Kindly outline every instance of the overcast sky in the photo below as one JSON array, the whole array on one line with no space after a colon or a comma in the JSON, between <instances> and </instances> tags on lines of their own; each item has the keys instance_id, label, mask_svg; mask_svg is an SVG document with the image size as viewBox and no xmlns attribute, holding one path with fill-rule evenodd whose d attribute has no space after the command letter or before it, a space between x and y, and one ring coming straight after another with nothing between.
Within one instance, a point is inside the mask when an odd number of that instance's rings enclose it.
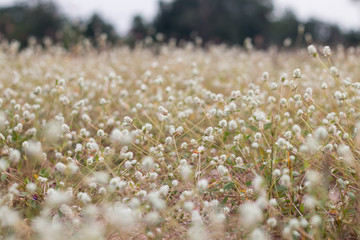
<instances>
[{"instance_id":1,"label":"overcast sky","mask_svg":"<svg viewBox=\"0 0 360 240\"><path fill-rule=\"evenodd\" d=\"M132 21L132 17L137 14L141 14L144 18L149 20L156 14L158 5L158 0L55 0L65 13L74 18L85 18L95 12L100 13L105 19L114 24L118 32L122 33L126 33L130 26ZM349 0L273 0L275 4L277 12L282 12L284 9L289 8L293 10L301 20L306 20L312 17L314 17L330 23L336 23L342 27L348 29L360 29L360 1L356 4ZM0 6L6 6L18 1L20 0L0 0Z\"/></svg>"}]
</instances>

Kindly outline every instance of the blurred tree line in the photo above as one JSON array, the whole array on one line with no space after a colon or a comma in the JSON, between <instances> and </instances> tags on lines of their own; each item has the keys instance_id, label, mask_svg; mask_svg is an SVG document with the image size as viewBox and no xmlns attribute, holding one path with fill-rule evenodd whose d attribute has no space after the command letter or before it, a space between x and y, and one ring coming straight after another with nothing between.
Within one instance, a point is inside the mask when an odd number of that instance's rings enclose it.
<instances>
[{"instance_id":1,"label":"blurred tree line","mask_svg":"<svg viewBox=\"0 0 360 240\"><path fill-rule=\"evenodd\" d=\"M254 45L261 48L276 45L297 46L314 42L332 45L341 43L347 46L360 44L360 31L343 32L338 26L313 19L306 22L299 21L294 13L287 11L281 16L275 16L272 0L187 0L159 1L159 11L156 17L148 23L140 16L135 16L131 29L127 35L121 37L115 32L114 27L99 15L95 14L87 20L77 21L70 19L61 13L53 1L43 0L35 0L8 7L0 8L0 37L10 40L17 39L23 47L27 45L30 36L40 42L46 37L54 42L61 43L67 48L84 39L88 39L95 45L105 40L113 44L123 42L133 45L139 40L160 41L167 41L174 38L179 44L183 40L197 41L203 44L213 43L241 44L250 36Z\"/></svg>"},{"instance_id":2,"label":"blurred tree line","mask_svg":"<svg viewBox=\"0 0 360 240\"><path fill-rule=\"evenodd\" d=\"M95 46L99 41L100 39L106 36L106 40L114 44L119 38L113 26L105 21L100 15L94 14L88 19L84 21L74 21L61 14L58 8L53 1L39 0L35 1L19 3L9 7L0 8L0 37L9 40L15 40L19 41L22 47L27 46L29 39L34 39L40 42L45 38L54 42L60 42L67 48L83 39L89 39Z\"/></svg>"},{"instance_id":3,"label":"blurred tree line","mask_svg":"<svg viewBox=\"0 0 360 240\"><path fill-rule=\"evenodd\" d=\"M347 46L360 44L360 31L343 32L337 25L327 23L314 19L302 23L291 10L285 11L282 16L275 16L272 0L174 0L172 1L159 1L159 11L153 22L147 23L139 16L135 17L132 32L132 37L136 40L158 33L162 33L167 39L172 38L178 40L190 40L200 37L204 43L217 43L242 44L246 38L250 37L253 41L253 44L258 47L266 47L272 45L285 45L298 46L304 43L308 44L313 42L333 45L341 43Z\"/></svg>"}]
</instances>

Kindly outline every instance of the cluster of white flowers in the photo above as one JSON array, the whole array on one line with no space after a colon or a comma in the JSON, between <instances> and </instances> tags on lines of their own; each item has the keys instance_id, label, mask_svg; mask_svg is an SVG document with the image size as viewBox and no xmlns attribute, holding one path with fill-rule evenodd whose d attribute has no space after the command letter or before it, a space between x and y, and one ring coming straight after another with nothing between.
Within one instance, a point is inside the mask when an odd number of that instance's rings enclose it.
<instances>
[{"instance_id":1,"label":"cluster of white flowers","mask_svg":"<svg viewBox=\"0 0 360 240\"><path fill-rule=\"evenodd\" d=\"M203 239L269 239L282 237L290 239L353 236L356 231L350 231L358 217L350 209L357 209L356 200L360 184L357 180L360 170L358 146L360 142L359 81L360 72L354 64L360 61L358 48L334 48L311 45L306 49L289 52L256 50L248 38L245 43L249 51L221 46L211 46L205 51L188 42L180 49L172 41L154 46L156 51L149 50L154 41L164 37L158 36L143 43L150 48L105 47L100 51L93 49L86 40L69 51L51 43L44 48L32 45L19 52L10 52L11 44L0 43L0 89L3 93L0 99L0 239L38 238L101 239L105 238L142 239L170 239L174 238Z\"/></svg>"}]
</instances>

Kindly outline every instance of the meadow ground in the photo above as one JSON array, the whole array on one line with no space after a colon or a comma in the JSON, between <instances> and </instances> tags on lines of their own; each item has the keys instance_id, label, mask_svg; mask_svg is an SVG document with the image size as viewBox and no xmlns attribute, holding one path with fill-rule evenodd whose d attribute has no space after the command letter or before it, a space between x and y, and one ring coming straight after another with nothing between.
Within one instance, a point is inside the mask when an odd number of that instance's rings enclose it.
<instances>
[{"instance_id":1,"label":"meadow ground","mask_svg":"<svg viewBox=\"0 0 360 240\"><path fill-rule=\"evenodd\" d=\"M2 43L0 47L0 151L0 239L274 239L360 239L360 180L360 48L325 48L318 46L295 50L249 50L219 46L200 49L190 43L181 48L168 44L131 49L123 47L96 50L82 43L70 52L52 44L44 48L34 45L19 52L16 44Z\"/></svg>"}]
</instances>

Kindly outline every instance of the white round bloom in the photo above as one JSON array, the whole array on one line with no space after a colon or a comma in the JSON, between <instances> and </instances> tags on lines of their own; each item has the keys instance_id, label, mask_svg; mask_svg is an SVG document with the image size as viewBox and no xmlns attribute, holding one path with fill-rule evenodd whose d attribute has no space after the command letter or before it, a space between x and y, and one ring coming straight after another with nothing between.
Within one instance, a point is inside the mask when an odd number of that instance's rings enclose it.
<instances>
[{"instance_id":1,"label":"white round bloom","mask_svg":"<svg viewBox=\"0 0 360 240\"><path fill-rule=\"evenodd\" d=\"M239 208L240 216L241 223L244 228L248 229L255 226L260 223L263 219L263 213L261 209L257 204L251 202L248 202L241 204Z\"/></svg>"},{"instance_id":2,"label":"white round bloom","mask_svg":"<svg viewBox=\"0 0 360 240\"><path fill-rule=\"evenodd\" d=\"M317 54L317 51L314 45L309 45L307 48L309 54L314 56L314 58Z\"/></svg>"},{"instance_id":3,"label":"white round bloom","mask_svg":"<svg viewBox=\"0 0 360 240\"><path fill-rule=\"evenodd\" d=\"M298 68L294 70L293 73L293 77L296 78L300 78L301 76L301 70Z\"/></svg>"},{"instance_id":4,"label":"white round bloom","mask_svg":"<svg viewBox=\"0 0 360 240\"><path fill-rule=\"evenodd\" d=\"M264 82L269 80L269 73L268 72L264 72L262 75L262 79Z\"/></svg>"},{"instance_id":5,"label":"white round bloom","mask_svg":"<svg viewBox=\"0 0 360 240\"><path fill-rule=\"evenodd\" d=\"M221 128L225 128L227 125L227 121L224 119L223 119L219 122L219 125Z\"/></svg>"},{"instance_id":6,"label":"white round bloom","mask_svg":"<svg viewBox=\"0 0 360 240\"><path fill-rule=\"evenodd\" d=\"M208 185L208 181L206 179L202 179L200 180L199 180L196 186L198 191L201 193L205 191Z\"/></svg>"},{"instance_id":7,"label":"white round bloom","mask_svg":"<svg viewBox=\"0 0 360 240\"><path fill-rule=\"evenodd\" d=\"M60 162L58 162L55 166L56 170L62 173L64 173L67 167L66 166L66 165Z\"/></svg>"},{"instance_id":8,"label":"white round bloom","mask_svg":"<svg viewBox=\"0 0 360 240\"><path fill-rule=\"evenodd\" d=\"M149 171L153 169L154 167L154 161L152 157L148 156L147 156L143 159L142 164L142 169L145 171Z\"/></svg>"},{"instance_id":9,"label":"white round bloom","mask_svg":"<svg viewBox=\"0 0 360 240\"><path fill-rule=\"evenodd\" d=\"M177 180L173 180L172 183L173 186L177 186L178 185L178 181Z\"/></svg>"},{"instance_id":10,"label":"white round bloom","mask_svg":"<svg viewBox=\"0 0 360 240\"><path fill-rule=\"evenodd\" d=\"M91 197L85 192L79 192L77 195L78 199L85 204L90 203L91 201Z\"/></svg>"},{"instance_id":11,"label":"white round bloom","mask_svg":"<svg viewBox=\"0 0 360 240\"><path fill-rule=\"evenodd\" d=\"M114 128L111 133L110 136L111 141L116 144L128 144L132 142L133 138L133 134L132 134L127 130L120 131L119 129L115 128Z\"/></svg>"},{"instance_id":12,"label":"white round bloom","mask_svg":"<svg viewBox=\"0 0 360 240\"><path fill-rule=\"evenodd\" d=\"M237 127L237 122L234 120L230 120L228 126L229 130L231 131L236 130L238 126Z\"/></svg>"},{"instance_id":13,"label":"white round bloom","mask_svg":"<svg viewBox=\"0 0 360 240\"><path fill-rule=\"evenodd\" d=\"M316 226L314 227L318 227L322 222L322 220L320 216L318 215L313 215L315 216L311 217L310 221L311 225Z\"/></svg>"},{"instance_id":14,"label":"white round bloom","mask_svg":"<svg viewBox=\"0 0 360 240\"><path fill-rule=\"evenodd\" d=\"M325 46L323 49L323 53L325 57L329 57L331 54L331 48L329 46Z\"/></svg>"},{"instance_id":15,"label":"white round bloom","mask_svg":"<svg viewBox=\"0 0 360 240\"><path fill-rule=\"evenodd\" d=\"M10 152L9 157L10 161L14 163L18 163L20 161L21 155L20 151L16 149L12 149Z\"/></svg>"},{"instance_id":16,"label":"white round bloom","mask_svg":"<svg viewBox=\"0 0 360 240\"><path fill-rule=\"evenodd\" d=\"M35 192L37 188L36 184L31 182L27 184L26 187L27 191L29 191L31 193Z\"/></svg>"}]
</instances>

